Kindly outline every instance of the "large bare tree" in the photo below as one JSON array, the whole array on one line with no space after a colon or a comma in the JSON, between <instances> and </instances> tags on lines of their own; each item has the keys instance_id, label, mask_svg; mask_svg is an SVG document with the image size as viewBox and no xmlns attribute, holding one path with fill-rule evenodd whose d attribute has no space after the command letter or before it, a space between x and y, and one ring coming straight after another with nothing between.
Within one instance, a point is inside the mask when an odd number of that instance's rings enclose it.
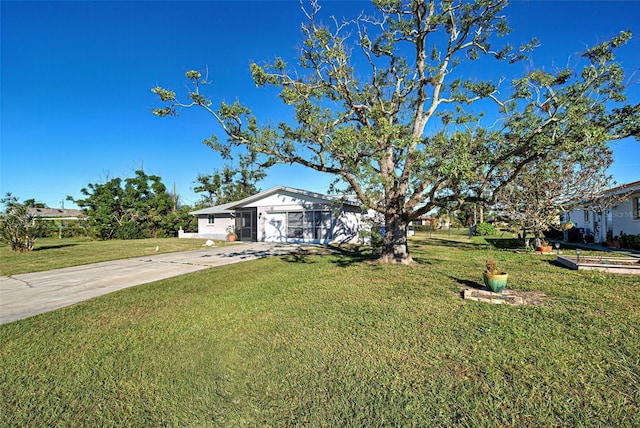
<instances>
[{"instance_id":1,"label":"large bare tree","mask_svg":"<svg viewBox=\"0 0 640 428\"><path fill-rule=\"evenodd\" d=\"M387 226L381 262L411 263L407 242L407 223L437 206L452 201L494 202L496 193L511 183L526 166L562 153L575 153L592 146L603 146L609 140L638 134L639 105L625 105L623 74L612 53L632 36L628 32L584 52L582 70L533 71L511 82L492 79L480 80L472 65L495 60L494 68L521 60L537 41L513 48L504 37L510 32L504 13L507 1L499 0L454 1L374 0L372 10L350 20L329 19L324 24L320 19L320 5L314 1L302 8L306 16L297 64L291 65L279 58L268 64L251 64L254 84L279 88L281 101L293 109L292 119L273 125L260 123L248 107L237 102L216 106L203 91L204 76L195 70L185 73L192 87L181 102L174 91L159 87L151 89L167 106L153 110L159 116L175 115L179 107L205 108L229 138L223 143L212 137L205 143L229 157L234 147L255 156L255 161L265 167L277 164L299 164L337 177L357 194L364 205L383 214Z\"/></svg>"},{"instance_id":2,"label":"large bare tree","mask_svg":"<svg viewBox=\"0 0 640 428\"><path fill-rule=\"evenodd\" d=\"M525 243L528 231L533 232L536 247L541 245L543 232L555 227L559 230L561 214L600 198L604 191L613 185L612 177L606 172L612 161L612 153L608 147L591 147L577 153L569 154L562 154L528 164L514 180L502 189L496 197L497 201L496 208L501 216L517 224L522 230L522 236Z\"/></svg>"}]
</instances>

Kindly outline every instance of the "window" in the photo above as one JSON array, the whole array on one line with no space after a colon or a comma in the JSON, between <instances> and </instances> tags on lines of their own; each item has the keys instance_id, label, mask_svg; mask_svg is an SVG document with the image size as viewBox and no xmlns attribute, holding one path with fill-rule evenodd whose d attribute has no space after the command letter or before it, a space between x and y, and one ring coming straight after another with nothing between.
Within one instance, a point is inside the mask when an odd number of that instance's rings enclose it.
<instances>
[{"instance_id":1,"label":"window","mask_svg":"<svg viewBox=\"0 0 640 428\"><path fill-rule=\"evenodd\" d=\"M287 237L290 238L299 239L303 238L303 212L288 212L287 215Z\"/></svg>"},{"instance_id":2,"label":"window","mask_svg":"<svg viewBox=\"0 0 640 428\"><path fill-rule=\"evenodd\" d=\"M327 211L315 211L315 239L326 239L331 237L331 212Z\"/></svg>"},{"instance_id":3,"label":"window","mask_svg":"<svg viewBox=\"0 0 640 428\"><path fill-rule=\"evenodd\" d=\"M330 211L307 211L303 212L287 212L287 238L311 240L320 240L327 239L331 237L332 216Z\"/></svg>"},{"instance_id":4,"label":"window","mask_svg":"<svg viewBox=\"0 0 640 428\"><path fill-rule=\"evenodd\" d=\"M634 218L636 219L640 219L640 197L635 197L634 199L633 197L633 202Z\"/></svg>"},{"instance_id":5,"label":"window","mask_svg":"<svg viewBox=\"0 0 640 428\"><path fill-rule=\"evenodd\" d=\"M309 212L304 212L304 240L311 240L315 239L315 231L314 212L313 211Z\"/></svg>"},{"instance_id":6,"label":"window","mask_svg":"<svg viewBox=\"0 0 640 428\"><path fill-rule=\"evenodd\" d=\"M211 225L215 224L215 216L211 214L209 214L208 217L208 224L212 224Z\"/></svg>"},{"instance_id":7,"label":"window","mask_svg":"<svg viewBox=\"0 0 640 428\"><path fill-rule=\"evenodd\" d=\"M585 222L589 222L589 212L588 210L584 210L584 220Z\"/></svg>"}]
</instances>

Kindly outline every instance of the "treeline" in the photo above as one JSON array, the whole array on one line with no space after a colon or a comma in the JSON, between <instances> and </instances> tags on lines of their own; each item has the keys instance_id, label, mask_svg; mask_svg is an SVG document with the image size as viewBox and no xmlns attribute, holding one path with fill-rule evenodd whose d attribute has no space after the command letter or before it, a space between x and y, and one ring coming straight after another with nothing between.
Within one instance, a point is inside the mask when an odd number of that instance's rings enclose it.
<instances>
[{"instance_id":1,"label":"treeline","mask_svg":"<svg viewBox=\"0 0 640 428\"><path fill-rule=\"evenodd\" d=\"M187 231L197 231L197 219L189 215L190 206L179 204L178 196L169 192L159 176L146 174L143 170L136 170L134 178L112 178L103 183L91 183L80 191L84 198L76 199L69 197L67 199L77 204L87 216L87 230L90 236L99 239L127 239L175 237L179 229Z\"/></svg>"},{"instance_id":2,"label":"treeline","mask_svg":"<svg viewBox=\"0 0 640 428\"><path fill-rule=\"evenodd\" d=\"M102 183L91 183L85 188L81 189L82 198L76 199L70 197L66 199L77 204L83 213L74 220L68 216L59 218L47 216L44 212L47 206L32 199L20 200L9 192L0 200L4 207L4 212L0 214L0 240L8 245L16 252L27 252L32 250L35 239L46 237L58 237L62 238L84 236L96 239L127 239L176 237L179 229L189 232L197 232L197 219L188 213L194 208L187 205L180 205L178 196L169 192L159 176L146 174L143 170L137 170L134 177L109 179Z\"/></svg>"}]
</instances>

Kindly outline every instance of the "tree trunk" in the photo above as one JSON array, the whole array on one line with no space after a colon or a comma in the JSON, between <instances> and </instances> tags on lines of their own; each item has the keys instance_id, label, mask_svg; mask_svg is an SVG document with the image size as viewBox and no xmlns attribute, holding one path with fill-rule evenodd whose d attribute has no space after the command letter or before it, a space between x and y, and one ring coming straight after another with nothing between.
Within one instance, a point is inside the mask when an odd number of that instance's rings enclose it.
<instances>
[{"instance_id":1,"label":"tree trunk","mask_svg":"<svg viewBox=\"0 0 640 428\"><path fill-rule=\"evenodd\" d=\"M380 262L385 263L411 264L413 261L409 253L407 241L407 223L394 216L385 218L385 227L384 246L383 251L379 259Z\"/></svg>"}]
</instances>

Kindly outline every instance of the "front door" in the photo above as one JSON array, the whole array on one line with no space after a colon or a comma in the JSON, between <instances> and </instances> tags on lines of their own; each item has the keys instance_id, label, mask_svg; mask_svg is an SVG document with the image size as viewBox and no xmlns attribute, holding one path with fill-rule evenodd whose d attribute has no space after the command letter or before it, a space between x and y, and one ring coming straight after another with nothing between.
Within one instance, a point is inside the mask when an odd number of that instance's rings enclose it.
<instances>
[{"instance_id":1,"label":"front door","mask_svg":"<svg viewBox=\"0 0 640 428\"><path fill-rule=\"evenodd\" d=\"M257 241L257 208L246 208L236 210L235 228L239 241Z\"/></svg>"}]
</instances>

